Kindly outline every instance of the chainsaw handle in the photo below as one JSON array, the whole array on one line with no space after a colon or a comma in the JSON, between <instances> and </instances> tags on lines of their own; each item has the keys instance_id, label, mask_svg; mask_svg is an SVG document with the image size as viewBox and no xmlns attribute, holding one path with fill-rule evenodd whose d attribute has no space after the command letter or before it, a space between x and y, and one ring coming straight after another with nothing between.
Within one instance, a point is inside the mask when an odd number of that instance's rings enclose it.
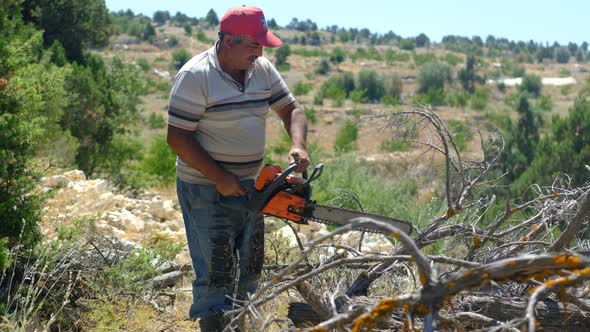
<instances>
[{"instance_id":1,"label":"chainsaw handle","mask_svg":"<svg viewBox=\"0 0 590 332\"><path fill-rule=\"evenodd\" d=\"M247 206L251 209L257 211L261 211L262 209L268 202L281 188L285 184L287 176L289 176L298 166L297 162L291 165L272 181L261 191L254 191L252 199L248 201Z\"/></svg>"}]
</instances>

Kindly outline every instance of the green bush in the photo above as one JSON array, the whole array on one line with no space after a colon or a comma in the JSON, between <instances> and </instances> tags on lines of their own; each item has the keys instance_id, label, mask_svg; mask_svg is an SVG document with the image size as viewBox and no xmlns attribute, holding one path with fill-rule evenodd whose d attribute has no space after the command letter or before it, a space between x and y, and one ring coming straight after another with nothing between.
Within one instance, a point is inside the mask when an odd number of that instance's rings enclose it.
<instances>
[{"instance_id":1,"label":"green bush","mask_svg":"<svg viewBox=\"0 0 590 332\"><path fill-rule=\"evenodd\" d=\"M312 88L312 84L310 83L304 83L300 81L297 81L294 86L293 89L293 94L296 96L307 95Z\"/></svg>"},{"instance_id":2,"label":"green bush","mask_svg":"<svg viewBox=\"0 0 590 332\"><path fill-rule=\"evenodd\" d=\"M571 55L570 51L567 48L563 47L559 47L555 52L555 58L557 62L561 64L565 64L569 62Z\"/></svg>"},{"instance_id":3,"label":"green bush","mask_svg":"<svg viewBox=\"0 0 590 332\"><path fill-rule=\"evenodd\" d=\"M337 157L325 162L325 169L323 175L317 179L315 183L313 197L321 204L326 204L359 210L359 201L365 211L410 220L418 220L409 217L419 215L415 197L418 192L417 181L410 177L403 177L402 180L393 182L376 173L373 165L356 161L353 155L349 154Z\"/></svg>"},{"instance_id":4,"label":"green bush","mask_svg":"<svg viewBox=\"0 0 590 332\"><path fill-rule=\"evenodd\" d=\"M471 97L471 108L475 110L484 110L486 107L488 103L489 99L489 94L486 88L484 87L480 87L476 88L475 92Z\"/></svg>"},{"instance_id":5,"label":"green bush","mask_svg":"<svg viewBox=\"0 0 590 332\"><path fill-rule=\"evenodd\" d=\"M337 64L341 63L345 60L346 56L346 52L341 48L338 47L338 48L333 49L332 53L330 56L330 62Z\"/></svg>"},{"instance_id":6,"label":"green bush","mask_svg":"<svg viewBox=\"0 0 590 332\"><path fill-rule=\"evenodd\" d=\"M213 40L209 39L202 30L199 29L196 34L195 37L198 41L203 42L201 43L209 44L213 43Z\"/></svg>"},{"instance_id":7,"label":"green bush","mask_svg":"<svg viewBox=\"0 0 590 332\"><path fill-rule=\"evenodd\" d=\"M306 116L310 123L315 124L317 121L316 111L314 107L306 108L308 107L304 108L304 112Z\"/></svg>"},{"instance_id":8,"label":"green bush","mask_svg":"<svg viewBox=\"0 0 590 332\"><path fill-rule=\"evenodd\" d=\"M408 62L410 59L410 54L405 52L396 52L392 50L386 50L384 56L384 58L387 64L392 64L395 62Z\"/></svg>"},{"instance_id":9,"label":"green bush","mask_svg":"<svg viewBox=\"0 0 590 332\"><path fill-rule=\"evenodd\" d=\"M151 113L148 119L148 125L150 129L161 129L166 127L166 121L164 117L160 114L156 113Z\"/></svg>"},{"instance_id":10,"label":"green bush","mask_svg":"<svg viewBox=\"0 0 590 332\"><path fill-rule=\"evenodd\" d=\"M328 59L326 58L321 58L316 67L314 71L317 74L322 75L326 75L329 73L330 69L330 63Z\"/></svg>"},{"instance_id":11,"label":"green bush","mask_svg":"<svg viewBox=\"0 0 590 332\"><path fill-rule=\"evenodd\" d=\"M447 63L451 66L455 66L463 62L463 59L460 57L452 53L447 53L444 58L444 61Z\"/></svg>"},{"instance_id":12,"label":"green bush","mask_svg":"<svg viewBox=\"0 0 590 332\"><path fill-rule=\"evenodd\" d=\"M173 63L174 68L178 70L187 62L190 60L191 56L190 52L183 48L180 49L176 50L175 50L172 55Z\"/></svg>"},{"instance_id":13,"label":"green bush","mask_svg":"<svg viewBox=\"0 0 590 332\"><path fill-rule=\"evenodd\" d=\"M402 50L406 50L411 51L415 50L416 46L415 40L410 38L405 38L400 41L400 47Z\"/></svg>"},{"instance_id":14,"label":"green bush","mask_svg":"<svg viewBox=\"0 0 590 332\"><path fill-rule=\"evenodd\" d=\"M175 165L176 155L172 149L168 145L165 138L162 136L158 136L154 140L147 154L141 163L140 167L143 171L156 179L160 184L173 184L176 178L176 170Z\"/></svg>"},{"instance_id":15,"label":"green bush","mask_svg":"<svg viewBox=\"0 0 590 332\"><path fill-rule=\"evenodd\" d=\"M522 92L526 92L532 94L532 95L537 97L541 95L542 86L542 82L541 77L538 76L533 74L528 74L524 76L522 80L522 84L520 85L520 89Z\"/></svg>"},{"instance_id":16,"label":"green bush","mask_svg":"<svg viewBox=\"0 0 590 332\"><path fill-rule=\"evenodd\" d=\"M358 78L356 86L356 90L366 90L366 96L368 100L372 102L376 102L381 100L385 93L385 87L383 79L379 77L375 71L369 70L361 70L358 74Z\"/></svg>"},{"instance_id":17,"label":"green bush","mask_svg":"<svg viewBox=\"0 0 590 332\"><path fill-rule=\"evenodd\" d=\"M441 89L434 88L430 88L430 89L423 93L417 95L413 97L413 103L427 104L435 106L444 105L446 99L444 91Z\"/></svg>"},{"instance_id":18,"label":"green bush","mask_svg":"<svg viewBox=\"0 0 590 332\"><path fill-rule=\"evenodd\" d=\"M344 152L349 152L357 149L358 128L354 123L347 121L340 129L337 134L334 147L335 151L339 153Z\"/></svg>"},{"instance_id":19,"label":"green bush","mask_svg":"<svg viewBox=\"0 0 590 332\"><path fill-rule=\"evenodd\" d=\"M137 65L141 68L143 72L148 72L151 68L151 67L147 59L142 57L137 60Z\"/></svg>"},{"instance_id":20,"label":"green bush","mask_svg":"<svg viewBox=\"0 0 590 332\"><path fill-rule=\"evenodd\" d=\"M403 88L403 84L402 79L399 74L395 73L393 74L383 75L384 88L384 95L382 99L385 104L393 105L398 103L401 99Z\"/></svg>"},{"instance_id":21,"label":"green bush","mask_svg":"<svg viewBox=\"0 0 590 332\"><path fill-rule=\"evenodd\" d=\"M282 66L288 64L287 58L291 53L291 49L289 45L288 44L284 44L284 45L277 49L275 53L275 58L276 62L275 62L277 66Z\"/></svg>"},{"instance_id":22,"label":"green bush","mask_svg":"<svg viewBox=\"0 0 590 332\"><path fill-rule=\"evenodd\" d=\"M350 98L352 102L357 103L365 103L368 101L368 97L366 96L367 92L366 88L361 90L354 90L350 92Z\"/></svg>"},{"instance_id":23,"label":"green bush","mask_svg":"<svg viewBox=\"0 0 590 332\"><path fill-rule=\"evenodd\" d=\"M420 93L424 93L430 90L437 90L444 91L445 84L451 79L451 70L449 66L445 64L433 63L426 63L421 67L418 75L419 91Z\"/></svg>"},{"instance_id":24,"label":"green bush","mask_svg":"<svg viewBox=\"0 0 590 332\"><path fill-rule=\"evenodd\" d=\"M466 91L462 90L460 91L456 91L455 93L448 95L447 100L447 102L450 106L460 108L465 108L469 102L470 96Z\"/></svg>"},{"instance_id":25,"label":"green bush","mask_svg":"<svg viewBox=\"0 0 590 332\"><path fill-rule=\"evenodd\" d=\"M436 57L434 53L426 52L428 53L415 53L413 56L416 66L420 66L426 63L431 62L435 62L437 61Z\"/></svg>"},{"instance_id":26,"label":"green bush","mask_svg":"<svg viewBox=\"0 0 590 332\"><path fill-rule=\"evenodd\" d=\"M386 152L405 152L410 150L410 143L406 140L398 138L392 138L383 142L382 142L380 147L381 151Z\"/></svg>"},{"instance_id":27,"label":"green bush","mask_svg":"<svg viewBox=\"0 0 590 332\"><path fill-rule=\"evenodd\" d=\"M551 96L547 95L541 95L538 101L538 108L543 111L551 111L553 108L553 102Z\"/></svg>"},{"instance_id":28,"label":"green bush","mask_svg":"<svg viewBox=\"0 0 590 332\"><path fill-rule=\"evenodd\" d=\"M326 51L320 48L294 48L290 53L305 57L325 57L329 58L330 54Z\"/></svg>"},{"instance_id":29,"label":"green bush","mask_svg":"<svg viewBox=\"0 0 590 332\"><path fill-rule=\"evenodd\" d=\"M468 125L462 121L456 120L449 120L447 123L449 131L451 132L454 141L459 151L464 151L469 143L473 138L473 133Z\"/></svg>"}]
</instances>

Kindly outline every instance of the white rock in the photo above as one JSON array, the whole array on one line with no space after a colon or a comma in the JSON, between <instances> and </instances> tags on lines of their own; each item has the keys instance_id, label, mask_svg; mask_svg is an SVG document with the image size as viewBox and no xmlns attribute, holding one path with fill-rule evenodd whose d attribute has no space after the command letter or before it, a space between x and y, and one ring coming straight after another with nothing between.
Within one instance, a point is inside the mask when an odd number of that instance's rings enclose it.
<instances>
[{"instance_id":1,"label":"white rock","mask_svg":"<svg viewBox=\"0 0 590 332\"><path fill-rule=\"evenodd\" d=\"M63 173L63 175L71 181L85 181L86 179L86 177L82 170L74 170L70 171Z\"/></svg>"},{"instance_id":2,"label":"white rock","mask_svg":"<svg viewBox=\"0 0 590 332\"><path fill-rule=\"evenodd\" d=\"M66 187L70 183L70 179L63 175L53 175L55 176L46 177L42 177L41 182L42 186L47 187L53 188L58 187Z\"/></svg>"},{"instance_id":3,"label":"white rock","mask_svg":"<svg viewBox=\"0 0 590 332\"><path fill-rule=\"evenodd\" d=\"M148 211L151 214L155 217L161 220L172 220L181 218L181 214L174 209L174 205L173 201L169 200L159 201L153 202Z\"/></svg>"}]
</instances>

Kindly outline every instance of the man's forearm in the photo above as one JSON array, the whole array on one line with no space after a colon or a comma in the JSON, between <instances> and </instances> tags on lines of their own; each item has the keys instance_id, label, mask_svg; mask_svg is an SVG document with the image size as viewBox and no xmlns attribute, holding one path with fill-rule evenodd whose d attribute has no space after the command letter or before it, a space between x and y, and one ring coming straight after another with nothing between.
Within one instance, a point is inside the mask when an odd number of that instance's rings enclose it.
<instances>
[{"instance_id":1,"label":"man's forearm","mask_svg":"<svg viewBox=\"0 0 590 332\"><path fill-rule=\"evenodd\" d=\"M298 148L307 149L307 120L304 111L301 107L296 107L291 113L284 123L285 128L289 134L291 138L293 146Z\"/></svg>"}]
</instances>

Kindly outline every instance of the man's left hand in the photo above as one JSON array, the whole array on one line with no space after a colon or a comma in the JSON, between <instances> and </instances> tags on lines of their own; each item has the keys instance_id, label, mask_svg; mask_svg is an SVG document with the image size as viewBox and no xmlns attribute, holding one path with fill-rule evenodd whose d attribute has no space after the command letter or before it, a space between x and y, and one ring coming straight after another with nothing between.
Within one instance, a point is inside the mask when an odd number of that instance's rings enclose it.
<instances>
[{"instance_id":1,"label":"man's left hand","mask_svg":"<svg viewBox=\"0 0 590 332\"><path fill-rule=\"evenodd\" d=\"M289 153L289 163L290 165L297 162L298 164L298 168L294 171L300 173L301 173L307 169L310 163L309 158L308 152L303 148L297 147L292 147Z\"/></svg>"}]
</instances>

